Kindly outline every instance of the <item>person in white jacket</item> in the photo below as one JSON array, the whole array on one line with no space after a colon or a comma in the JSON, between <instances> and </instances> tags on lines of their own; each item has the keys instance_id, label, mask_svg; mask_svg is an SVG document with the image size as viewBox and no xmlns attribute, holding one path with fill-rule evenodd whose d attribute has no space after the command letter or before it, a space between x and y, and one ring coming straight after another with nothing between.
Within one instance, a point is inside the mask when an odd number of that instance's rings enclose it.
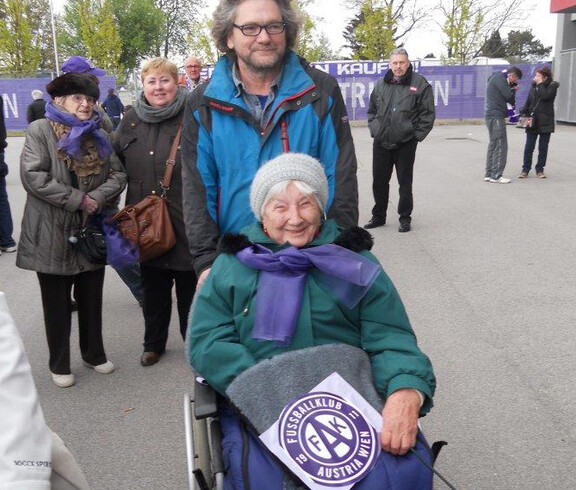
<instances>
[{"instance_id":1,"label":"person in white jacket","mask_svg":"<svg viewBox=\"0 0 576 490\"><path fill-rule=\"evenodd\" d=\"M22 341L9 310L4 293L0 292L0 490L89 490L88 483L76 462L59 437L50 430L46 424Z\"/></svg>"}]
</instances>

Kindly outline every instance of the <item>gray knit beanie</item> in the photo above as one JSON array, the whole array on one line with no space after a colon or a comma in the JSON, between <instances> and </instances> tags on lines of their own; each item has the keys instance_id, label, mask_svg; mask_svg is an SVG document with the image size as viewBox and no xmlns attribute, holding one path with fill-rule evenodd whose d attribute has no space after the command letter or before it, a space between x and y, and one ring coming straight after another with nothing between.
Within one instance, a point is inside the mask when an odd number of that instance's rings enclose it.
<instances>
[{"instance_id":1,"label":"gray knit beanie","mask_svg":"<svg viewBox=\"0 0 576 490\"><path fill-rule=\"evenodd\" d=\"M251 187L250 202L252 210L258 220L262 220L261 212L267 195L270 189L275 185L285 181L301 181L309 185L314 191L324 210L328 199L328 183L323 166L315 159L307 154L297 153L285 153L271 160L261 167L256 174Z\"/></svg>"}]
</instances>

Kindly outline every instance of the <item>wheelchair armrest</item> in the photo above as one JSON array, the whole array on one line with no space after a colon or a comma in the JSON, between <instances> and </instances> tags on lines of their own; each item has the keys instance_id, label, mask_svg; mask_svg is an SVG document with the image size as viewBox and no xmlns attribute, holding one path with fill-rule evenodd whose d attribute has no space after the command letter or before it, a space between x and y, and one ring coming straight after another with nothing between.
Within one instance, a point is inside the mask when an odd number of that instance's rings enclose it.
<instances>
[{"instance_id":1,"label":"wheelchair armrest","mask_svg":"<svg viewBox=\"0 0 576 490\"><path fill-rule=\"evenodd\" d=\"M196 381L194 387L194 414L197 419L201 419L212 416L216 416L217 412L217 399L215 390L206 384Z\"/></svg>"}]
</instances>

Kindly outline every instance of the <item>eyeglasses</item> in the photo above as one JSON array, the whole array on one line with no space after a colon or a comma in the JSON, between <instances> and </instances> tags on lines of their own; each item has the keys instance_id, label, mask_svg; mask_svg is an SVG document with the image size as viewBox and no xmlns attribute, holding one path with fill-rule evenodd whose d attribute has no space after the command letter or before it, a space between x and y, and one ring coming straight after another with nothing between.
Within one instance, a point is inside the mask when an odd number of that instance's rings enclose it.
<instances>
[{"instance_id":1,"label":"eyeglasses","mask_svg":"<svg viewBox=\"0 0 576 490\"><path fill-rule=\"evenodd\" d=\"M186 65L186 68L192 69L191 68L199 69L202 67L199 65Z\"/></svg>"},{"instance_id":2,"label":"eyeglasses","mask_svg":"<svg viewBox=\"0 0 576 490\"><path fill-rule=\"evenodd\" d=\"M283 33L285 29L287 24L284 22L275 22L263 26L256 24L249 24L241 26L233 23L233 27L237 28L241 31L243 35L252 37L256 37L261 33L263 29L270 35L277 35Z\"/></svg>"},{"instance_id":3,"label":"eyeglasses","mask_svg":"<svg viewBox=\"0 0 576 490\"><path fill-rule=\"evenodd\" d=\"M70 95L67 97L77 104L81 104L84 100L89 105L95 105L96 101L94 97L77 94L72 94L74 95Z\"/></svg>"}]
</instances>

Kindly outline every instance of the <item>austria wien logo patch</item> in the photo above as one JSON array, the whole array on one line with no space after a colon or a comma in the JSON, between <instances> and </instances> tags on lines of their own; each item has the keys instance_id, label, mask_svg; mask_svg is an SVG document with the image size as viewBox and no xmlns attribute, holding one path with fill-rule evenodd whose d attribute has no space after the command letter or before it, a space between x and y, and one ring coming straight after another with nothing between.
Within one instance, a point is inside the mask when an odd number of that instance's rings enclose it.
<instances>
[{"instance_id":1,"label":"austria wien logo patch","mask_svg":"<svg viewBox=\"0 0 576 490\"><path fill-rule=\"evenodd\" d=\"M382 425L382 416L358 392L338 374L334 372L309 391L288 402L277 419L260 437L269 450L273 452L310 490L348 490L369 474L381 452L378 432Z\"/></svg>"},{"instance_id":2,"label":"austria wien logo patch","mask_svg":"<svg viewBox=\"0 0 576 490\"><path fill-rule=\"evenodd\" d=\"M411 86L410 89L410 91L415 92L419 91L418 90L418 88L414 86Z\"/></svg>"},{"instance_id":3,"label":"austria wien logo patch","mask_svg":"<svg viewBox=\"0 0 576 490\"><path fill-rule=\"evenodd\" d=\"M326 486L335 487L353 484L363 478L372 467L380 451L378 434L359 410L339 396L324 392L315 392L304 395L285 408L279 420L279 436L280 444L292 459L315 483Z\"/></svg>"}]
</instances>

